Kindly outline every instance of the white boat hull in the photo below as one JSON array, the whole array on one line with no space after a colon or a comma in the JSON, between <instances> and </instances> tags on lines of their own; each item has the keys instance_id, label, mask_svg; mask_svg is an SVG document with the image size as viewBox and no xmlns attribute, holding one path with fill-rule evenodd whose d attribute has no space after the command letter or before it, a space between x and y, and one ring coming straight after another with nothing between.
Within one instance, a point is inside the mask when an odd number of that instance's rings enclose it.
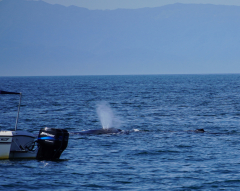
<instances>
[{"instance_id":1,"label":"white boat hull","mask_svg":"<svg viewBox=\"0 0 240 191\"><path fill-rule=\"evenodd\" d=\"M36 137L31 133L24 131L0 131L0 159L19 159L24 158L28 159L32 158L32 159L36 158L37 154L37 149L34 150L30 148L34 143Z\"/></svg>"}]
</instances>

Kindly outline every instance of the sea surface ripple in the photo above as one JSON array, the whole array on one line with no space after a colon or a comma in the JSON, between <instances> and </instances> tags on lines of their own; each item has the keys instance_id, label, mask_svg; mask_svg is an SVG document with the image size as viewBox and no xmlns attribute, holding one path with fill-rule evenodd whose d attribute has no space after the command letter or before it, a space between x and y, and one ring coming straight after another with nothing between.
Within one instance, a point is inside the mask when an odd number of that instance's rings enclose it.
<instances>
[{"instance_id":1,"label":"sea surface ripple","mask_svg":"<svg viewBox=\"0 0 240 191\"><path fill-rule=\"evenodd\" d=\"M39 130L44 127L63 128L67 129L70 133L85 130L103 128L97 112L98 105L106 102L113 112L113 117L117 120L116 127L131 133L96 135L81 135L71 134L69 140L67 149L63 153L59 161L19 160L0 160L0 190L240 190L240 184L240 74L231 75L152 75L120 76L83 76L27 77L0 77L0 90L23 92L18 129L25 130L38 134ZM0 95L0 130L14 130L19 98L15 95ZM204 129L206 133L195 133L194 129Z\"/></svg>"}]
</instances>

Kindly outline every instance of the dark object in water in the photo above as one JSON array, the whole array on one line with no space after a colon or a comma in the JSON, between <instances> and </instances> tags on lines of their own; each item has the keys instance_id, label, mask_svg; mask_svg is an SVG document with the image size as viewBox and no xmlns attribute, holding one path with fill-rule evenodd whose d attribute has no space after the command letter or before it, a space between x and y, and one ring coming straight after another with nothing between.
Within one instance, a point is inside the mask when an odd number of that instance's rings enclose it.
<instances>
[{"instance_id":1,"label":"dark object in water","mask_svg":"<svg viewBox=\"0 0 240 191\"><path fill-rule=\"evenodd\" d=\"M93 135L108 134L119 133L123 131L121 129L109 128L107 129L103 129L89 130L78 132L73 133L73 134L86 135Z\"/></svg>"},{"instance_id":2,"label":"dark object in water","mask_svg":"<svg viewBox=\"0 0 240 191\"><path fill-rule=\"evenodd\" d=\"M203 129L196 129L195 132L197 132L202 133L206 131Z\"/></svg>"},{"instance_id":3,"label":"dark object in water","mask_svg":"<svg viewBox=\"0 0 240 191\"><path fill-rule=\"evenodd\" d=\"M37 139L39 149L36 158L39 160L54 160L59 159L62 153L66 148L68 143L69 134L67 130L63 129L59 129L44 127L46 128L41 129L38 136L38 141Z\"/></svg>"}]
</instances>

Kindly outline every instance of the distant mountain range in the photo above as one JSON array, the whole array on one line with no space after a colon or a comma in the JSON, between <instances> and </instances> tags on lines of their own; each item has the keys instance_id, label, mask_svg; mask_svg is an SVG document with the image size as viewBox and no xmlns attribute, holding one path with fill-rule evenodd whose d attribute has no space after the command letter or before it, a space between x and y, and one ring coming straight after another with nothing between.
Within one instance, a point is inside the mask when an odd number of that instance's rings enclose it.
<instances>
[{"instance_id":1,"label":"distant mountain range","mask_svg":"<svg viewBox=\"0 0 240 191\"><path fill-rule=\"evenodd\" d=\"M57 75L136 74L154 74L219 73L240 73L240 7L234 6L184 4L176 4L164 6L157 8L104 10L90 10L74 6L66 7L59 5L53 5L40 1L10 0L2 0L0 4L0 76L9 75Z\"/></svg>"}]
</instances>

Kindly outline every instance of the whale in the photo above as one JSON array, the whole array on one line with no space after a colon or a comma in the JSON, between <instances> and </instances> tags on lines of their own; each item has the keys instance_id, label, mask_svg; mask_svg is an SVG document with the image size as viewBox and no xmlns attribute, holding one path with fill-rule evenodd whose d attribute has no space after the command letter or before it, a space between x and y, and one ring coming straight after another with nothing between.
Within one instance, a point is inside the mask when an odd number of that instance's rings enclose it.
<instances>
[{"instance_id":1,"label":"whale","mask_svg":"<svg viewBox=\"0 0 240 191\"><path fill-rule=\"evenodd\" d=\"M94 135L109 134L114 134L118 133L123 132L121 129L111 128L105 129L101 128L103 129L86 130L78 132L74 132L73 134L84 135Z\"/></svg>"},{"instance_id":2,"label":"whale","mask_svg":"<svg viewBox=\"0 0 240 191\"><path fill-rule=\"evenodd\" d=\"M85 130L78 132L73 132L69 134L80 135L93 135L110 134L128 134L132 131L126 130L126 131L124 130L113 128L102 129L104 128L100 129L95 129L89 130ZM202 133L207 132L204 129L197 129L193 130L185 131L188 132ZM135 132L140 131L138 130L133 130L134 133Z\"/></svg>"},{"instance_id":3,"label":"whale","mask_svg":"<svg viewBox=\"0 0 240 191\"><path fill-rule=\"evenodd\" d=\"M204 129L197 129L193 132L202 133L206 132L205 131Z\"/></svg>"},{"instance_id":4,"label":"whale","mask_svg":"<svg viewBox=\"0 0 240 191\"><path fill-rule=\"evenodd\" d=\"M196 129L194 130L189 130L185 132L188 132L201 133L207 132L203 129Z\"/></svg>"}]
</instances>

